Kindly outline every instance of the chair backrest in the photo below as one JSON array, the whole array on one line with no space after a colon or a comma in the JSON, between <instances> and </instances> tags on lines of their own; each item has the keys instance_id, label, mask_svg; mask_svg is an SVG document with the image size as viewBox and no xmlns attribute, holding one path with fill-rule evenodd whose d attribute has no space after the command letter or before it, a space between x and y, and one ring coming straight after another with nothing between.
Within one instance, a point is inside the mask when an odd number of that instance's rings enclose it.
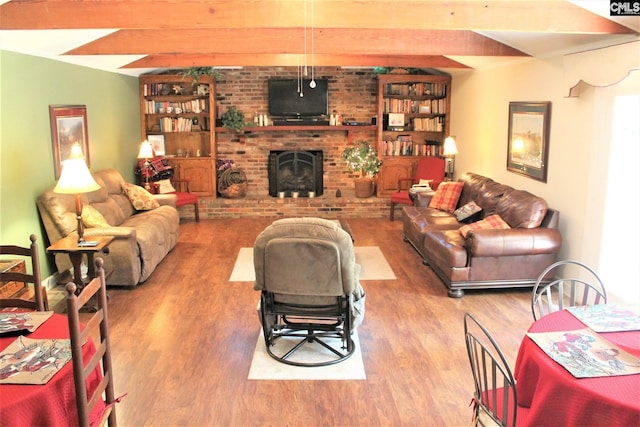
<instances>
[{"instance_id":1,"label":"chair backrest","mask_svg":"<svg viewBox=\"0 0 640 427\"><path fill-rule=\"evenodd\" d=\"M83 287L80 293L76 295L77 286L73 282L66 284L67 298L66 296L74 378L79 425L83 427L90 425L89 416L98 403L103 402L105 406L100 426L108 419L108 426L117 426L113 380L113 372L111 360L111 350L109 338L107 304L105 276L102 258L98 257L95 261L96 269L96 277ZM85 323L85 327L81 329L80 316L80 311L90 300L93 305L92 297L97 294L97 309ZM82 347L97 330L99 341L96 345L96 351L89 361L84 360ZM87 380L98 366L102 362L101 368L102 377L100 382L90 395L87 394ZM101 400L104 392L105 401Z\"/></svg>"},{"instance_id":2,"label":"chair backrest","mask_svg":"<svg viewBox=\"0 0 640 427\"><path fill-rule=\"evenodd\" d=\"M254 244L254 263L256 275L255 290L265 290L276 293L291 295L341 296L351 294L358 285L358 276L352 239L350 235L342 229L338 222L319 218L290 218L275 221L259 235Z\"/></svg>"},{"instance_id":3,"label":"chair backrest","mask_svg":"<svg viewBox=\"0 0 640 427\"><path fill-rule=\"evenodd\" d=\"M427 156L420 159L417 165L415 176L414 184L419 184L420 179L431 180L438 184L444 180L445 172L445 160L439 157L433 156Z\"/></svg>"},{"instance_id":4,"label":"chair backrest","mask_svg":"<svg viewBox=\"0 0 640 427\"><path fill-rule=\"evenodd\" d=\"M0 255L7 255L21 257L28 264L26 270L32 273L26 273L14 271L9 271L0 273L0 282L7 282L12 281L32 284L34 292L34 301L18 298L8 298L0 299L0 308L11 307L25 308L40 311L45 311L49 309L46 291L42 284L39 261L37 238L33 233L30 237L31 243L30 247L24 247L12 245L4 245L0 246Z\"/></svg>"},{"instance_id":5,"label":"chair backrest","mask_svg":"<svg viewBox=\"0 0 640 427\"><path fill-rule=\"evenodd\" d=\"M474 381L475 391L474 419L477 425L488 425L516 426L517 396L515 385L515 381L510 368L500 348L485 326L480 323L473 315L466 313L464 317L464 328L466 347Z\"/></svg>"},{"instance_id":6,"label":"chair backrest","mask_svg":"<svg viewBox=\"0 0 640 427\"><path fill-rule=\"evenodd\" d=\"M532 298L531 307L534 321L545 315L572 306L580 306L607 303L606 291L600 278L594 270L582 262L571 260L563 260L555 263L546 268L538 278L532 292Z\"/></svg>"}]
</instances>

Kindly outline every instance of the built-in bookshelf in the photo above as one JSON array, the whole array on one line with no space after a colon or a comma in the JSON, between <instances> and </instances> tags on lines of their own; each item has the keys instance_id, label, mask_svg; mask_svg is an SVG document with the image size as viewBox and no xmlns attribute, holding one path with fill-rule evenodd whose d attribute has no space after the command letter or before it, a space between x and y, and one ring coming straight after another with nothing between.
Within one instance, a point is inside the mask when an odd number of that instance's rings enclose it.
<instances>
[{"instance_id":1,"label":"built-in bookshelf","mask_svg":"<svg viewBox=\"0 0 640 427\"><path fill-rule=\"evenodd\" d=\"M141 120L141 138L150 140L159 154L169 159L175 169L177 177L189 180L189 187L192 192L204 196L216 197L215 158L216 154L215 125L215 81L212 77L204 75L194 84L192 80L179 75L143 75L139 77Z\"/></svg>"},{"instance_id":2,"label":"built-in bookshelf","mask_svg":"<svg viewBox=\"0 0 640 427\"><path fill-rule=\"evenodd\" d=\"M419 159L424 156L441 156L443 143L449 131L451 76L430 75L383 74L378 76L378 155L383 161L378 178L378 196L388 196L398 191L398 179L412 176Z\"/></svg>"}]
</instances>

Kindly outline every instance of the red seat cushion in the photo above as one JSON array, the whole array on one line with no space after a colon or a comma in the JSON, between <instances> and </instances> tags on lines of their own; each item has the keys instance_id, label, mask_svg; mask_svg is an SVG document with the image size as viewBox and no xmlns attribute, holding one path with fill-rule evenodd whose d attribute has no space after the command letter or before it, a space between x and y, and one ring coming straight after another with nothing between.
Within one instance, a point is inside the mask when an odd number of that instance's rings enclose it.
<instances>
[{"instance_id":1,"label":"red seat cushion","mask_svg":"<svg viewBox=\"0 0 640 427\"><path fill-rule=\"evenodd\" d=\"M407 191L401 191L391 195L391 201L392 203L413 204L413 203L409 196L409 192Z\"/></svg>"},{"instance_id":2,"label":"red seat cushion","mask_svg":"<svg viewBox=\"0 0 640 427\"><path fill-rule=\"evenodd\" d=\"M198 202L198 196L192 193L182 192L174 192L169 194L175 194L177 197L176 203L176 207L178 207L191 204L197 204Z\"/></svg>"}]
</instances>

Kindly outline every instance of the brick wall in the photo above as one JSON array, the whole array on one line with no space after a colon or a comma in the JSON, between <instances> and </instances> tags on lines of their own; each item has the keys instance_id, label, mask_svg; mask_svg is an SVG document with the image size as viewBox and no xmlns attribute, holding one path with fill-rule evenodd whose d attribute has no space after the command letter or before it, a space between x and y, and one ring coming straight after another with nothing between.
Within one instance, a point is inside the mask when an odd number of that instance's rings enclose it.
<instances>
[{"instance_id":1,"label":"brick wall","mask_svg":"<svg viewBox=\"0 0 640 427\"><path fill-rule=\"evenodd\" d=\"M325 194L334 194L339 188L346 197L352 191L354 174L349 173L341 157L342 152L347 143L347 133L343 131L331 131L328 126L326 131L288 131L264 132L256 131L245 133L244 143L233 133L217 133L218 158L234 160L245 171L249 183L248 196L257 196L268 197L267 162L269 150L324 150L324 178ZM245 114L245 120L253 121L254 114L267 114L267 79L272 78L297 78L297 69L293 67L246 67L240 70L223 70L223 78L216 84L218 115L225 112L229 106L234 106ZM353 118L359 122L370 122L372 116L376 116L377 98L377 80L373 79L370 70L345 70L335 67L316 67L314 77L329 79L329 112L340 112L344 118ZM352 143L365 139L375 145L376 135L374 131L357 131L353 132Z\"/></svg>"},{"instance_id":2,"label":"brick wall","mask_svg":"<svg viewBox=\"0 0 640 427\"><path fill-rule=\"evenodd\" d=\"M252 216L286 217L293 216L315 216L327 218L388 217L389 200L374 197L363 199L355 198L353 179L357 176L348 171L340 155L348 142L347 132L334 130L328 125L326 131L262 131L249 129L242 141L234 132L220 132L216 133L218 159L233 159L245 172L249 184L246 197L240 199L210 198L200 198L200 213L203 218ZM268 195L267 159L270 150L324 150L324 195L313 199L278 199ZM245 113L245 121L252 121L255 114L267 114L267 79L272 78L298 78L297 69L293 67L246 67L238 70L223 70L223 77L217 83L216 89L218 116L224 113L230 105ZM372 77L371 70L345 70L338 67L316 67L315 78L329 79L329 112L340 112L344 118L352 118L359 122L370 122L377 110L377 80ZM351 143L366 140L375 145L376 132L353 129ZM182 217L193 218L192 207L182 207L180 211ZM335 197L338 188L343 197Z\"/></svg>"}]
</instances>

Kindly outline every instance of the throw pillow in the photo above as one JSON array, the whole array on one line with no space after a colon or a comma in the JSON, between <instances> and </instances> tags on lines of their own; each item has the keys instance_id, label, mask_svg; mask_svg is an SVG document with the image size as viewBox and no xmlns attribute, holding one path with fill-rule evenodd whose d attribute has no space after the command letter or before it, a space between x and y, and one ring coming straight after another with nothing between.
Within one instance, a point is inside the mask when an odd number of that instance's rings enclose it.
<instances>
[{"instance_id":1,"label":"throw pillow","mask_svg":"<svg viewBox=\"0 0 640 427\"><path fill-rule=\"evenodd\" d=\"M511 228L499 215L495 214L479 221L469 224L464 225L458 229L460 233L465 239L472 230L485 229L509 229Z\"/></svg>"},{"instance_id":2,"label":"throw pillow","mask_svg":"<svg viewBox=\"0 0 640 427\"><path fill-rule=\"evenodd\" d=\"M135 210L151 210L159 207L159 203L148 191L141 187L133 184L127 183L122 184L122 188L124 192L128 197L131 203Z\"/></svg>"},{"instance_id":3,"label":"throw pillow","mask_svg":"<svg viewBox=\"0 0 640 427\"><path fill-rule=\"evenodd\" d=\"M428 207L446 211L452 213L455 209L464 185L463 181L459 181L455 182L442 182L438 187L430 202Z\"/></svg>"},{"instance_id":4,"label":"throw pillow","mask_svg":"<svg viewBox=\"0 0 640 427\"><path fill-rule=\"evenodd\" d=\"M174 187L172 185L170 180L168 179L163 179L165 180L160 180L156 182L159 194L165 194L172 193L176 191Z\"/></svg>"},{"instance_id":5,"label":"throw pillow","mask_svg":"<svg viewBox=\"0 0 640 427\"><path fill-rule=\"evenodd\" d=\"M469 223L479 219L479 215L483 209L475 203L477 202L472 201L455 210L453 213L456 218L460 222L465 222Z\"/></svg>"},{"instance_id":6,"label":"throw pillow","mask_svg":"<svg viewBox=\"0 0 640 427\"><path fill-rule=\"evenodd\" d=\"M85 227L92 228L100 228L109 227L110 225L105 219L103 215L96 209L90 205L84 205L82 208L82 216L81 214L82 221Z\"/></svg>"}]
</instances>

